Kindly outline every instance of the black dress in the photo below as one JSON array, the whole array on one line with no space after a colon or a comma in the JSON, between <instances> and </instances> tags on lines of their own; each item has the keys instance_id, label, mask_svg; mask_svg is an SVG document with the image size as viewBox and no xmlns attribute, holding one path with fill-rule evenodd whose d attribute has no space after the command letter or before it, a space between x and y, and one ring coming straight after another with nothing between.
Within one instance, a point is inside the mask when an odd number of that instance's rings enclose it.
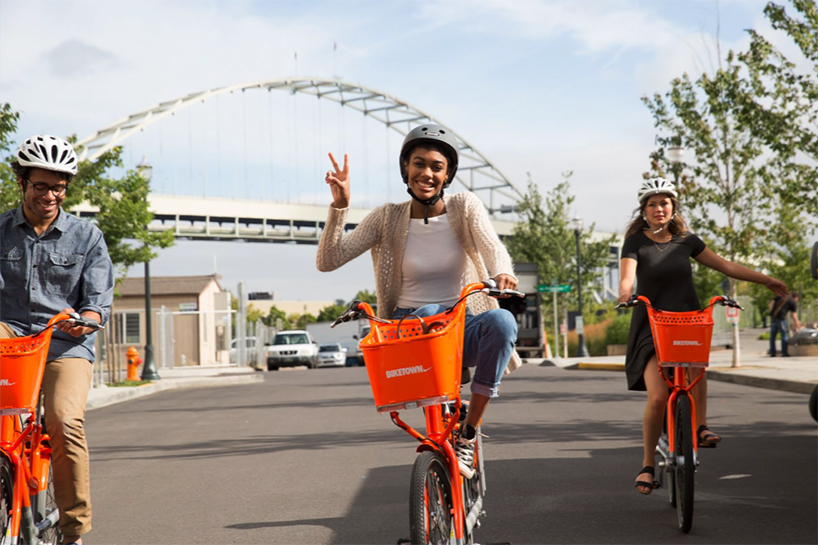
<instances>
[{"instance_id":1,"label":"black dress","mask_svg":"<svg viewBox=\"0 0 818 545\"><path fill-rule=\"evenodd\" d=\"M637 261L636 274L636 293L647 297L655 308L674 311L687 311L701 308L693 282L690 258L699 255L707 246L698 236L689 233L684 236L673 236L669 243L655 243L642 232L630 236L625 240L622 251L622 258L630 258ZM643 375L647 362L656 354L645 305L634 307L629 333L625 366L629 390L646 391Z\"/></svg>"}]
</instances>

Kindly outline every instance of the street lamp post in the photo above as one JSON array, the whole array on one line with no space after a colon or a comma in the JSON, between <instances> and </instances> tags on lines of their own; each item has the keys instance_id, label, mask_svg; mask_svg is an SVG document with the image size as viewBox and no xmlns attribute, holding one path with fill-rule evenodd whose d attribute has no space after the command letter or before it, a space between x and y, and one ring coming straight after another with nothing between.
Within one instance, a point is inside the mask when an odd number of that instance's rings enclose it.
<instances>
[{"instance_id":1,"label":"street lamp post","mask_svg":"<svg viewBox=\"0 0 818 545\"><path fill-rule=\"evenodd\" d=\"M678 189L679 176L681 164L683 161L685 151L682 146L675 145L667 148L667 156L672 164L672 168L674 175L674 182Z\"/></svg>"},{"instance_id":2,"label":"street lamp post","mask_svg":"<svg viewBox=\"0 0 818 545\"><path fill-rule=\"evenodd\" d=\"M153 355L154 349L152 339L151 294L150 277L150 269L149 260L144 261L145 301L145 316L146 338L145 355L141 379L149 381L159 380L161 378L157 371ZM152 177L152 167L143 155L142 161L136 167L139 174L148 185Z\"/></svg>"},{"instance_id":3,"label":"street lamp post","mask_svg":"<svg viewBox=\"0 0 818 545\"><path fill-rule=\"evenodd\" d=\"M589 354L585 344L584 333L584 327L582 303L582 293L580 237L582 225L582 221L577 214L571 222L575 234L577 257L577 265L578 311L579 313L576 319L576 327L578 335L578 344L576 357L588 357Z\"/></svg>"}]
</instances>

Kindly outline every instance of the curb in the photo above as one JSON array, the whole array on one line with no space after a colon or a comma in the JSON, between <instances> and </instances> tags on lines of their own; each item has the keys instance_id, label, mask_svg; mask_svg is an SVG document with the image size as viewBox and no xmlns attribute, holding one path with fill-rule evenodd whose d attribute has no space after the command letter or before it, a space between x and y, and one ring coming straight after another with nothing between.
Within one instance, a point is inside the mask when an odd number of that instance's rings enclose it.
<instances>
[{"instance_id":1,"label":"curb","mask_svg":"<svg viewBox=\"0 0 818 545\"><path fill-rule=\"evenodd\" d=\"M810 395L815 388L816 383L774 378L754 376L716 369L710 367L707 371L707 378L713 380L760 388L771 389L795 393ZM563 369L575 370L625 371L625 364L613 363L578 362L565 367Z\"/></svg>"},{"instance_id":2,"label":"curb","mask_svg":"<svg viewBox=\"0 0 818 545\"><path fill-rule=\"evenodd\" d=\"M187 379L166 379L141 386L129 387L100 387L91 389L85 410L91 410L134 399L148 396L158 392L183 389L214 387L249 384L264 381L264 376L260 374L238 374L234 375L224 375L209 377L199 377Z\"/></svg>"},{"instance_id":3,"label":"curb","mask_svg":"<svg viewBox=\"0 0 818 545\"><path fill-rule=\"evenodd\" d=\"M580 362L567 367L565 369L591 370L619 371L624 372L625 368L624 363L602 363Z\"/></svg>"},{"instance_id":4,"label":"curb","mask_svg":"<svg viewBox=\"0 0 818 545\"><path fill-rule=\"evenodd\" d=\"M776 379L772 378L751 376L740 374L734 374L729 372L709 369L706 374L710 379L715 380L748 386L777 390L810 395L817 384L805 382L783 379Z\"/></svg>"}]
</instances>

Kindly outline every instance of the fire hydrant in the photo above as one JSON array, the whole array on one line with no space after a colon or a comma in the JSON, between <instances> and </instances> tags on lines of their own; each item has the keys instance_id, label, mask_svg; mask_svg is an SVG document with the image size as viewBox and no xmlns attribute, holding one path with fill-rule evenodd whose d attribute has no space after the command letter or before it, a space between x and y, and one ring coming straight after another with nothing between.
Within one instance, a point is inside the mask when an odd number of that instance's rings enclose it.
<instances>
[{"instance_id":1,"label":"fire hydrant","mask_svg":"<svg viewBox=\"0 0 818 545\"><path fill-rule=\"evenodd\" d=\"M139 357L137 349L133 346L128 348L126 353L128 366L127 373L127 380L132 381L139 381L139 376L137 372L137 369L142 362L142 359Z\"/></svg>"}]
</instances>

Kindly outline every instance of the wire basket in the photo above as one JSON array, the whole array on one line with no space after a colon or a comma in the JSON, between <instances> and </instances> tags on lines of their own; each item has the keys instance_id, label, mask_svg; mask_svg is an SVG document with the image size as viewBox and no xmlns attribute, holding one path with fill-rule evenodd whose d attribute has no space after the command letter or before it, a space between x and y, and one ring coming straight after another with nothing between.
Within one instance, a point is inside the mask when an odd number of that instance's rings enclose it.
<instances>
[{"instance_id":1,"label":"wire basket","mask_svg":"<svg viewBox=\"0 0 818 545\"><path fill-rule=\"evenodd\" d=\"M455 397L459 392L461 376L465 310L465 304L460 304L453 311L438 314L421 320L410 315L400 322L386 324L373 321L370 333L360 343L377 409L381 412L444 402Z\"/></svg>"},{"instance_id":2,"label":"wire basket","mask_svg":"<svg viewBox=\"0 0 818 545\"><path fill-rule=\"evenodd\" d=\"M705 367L709 365L710 350L713 330L712 307L702 310L682 312L673 312L658 310L648 305L647 309L658 359L661 366L668 367L680 366L697 367Z\"/></svg>"},{"instance_id":3,"label":"wire basket","mask_svg":"<svg viewBox=\"0 0 818 545\"><path fill-rule=\"evenodd\" d=\"M53 329L50 327L43 332L35 336L30 336L6 339L0 339L0 414L23 414L33 411L37 404L51 336Z\"/></svg>"}]
</instances>

